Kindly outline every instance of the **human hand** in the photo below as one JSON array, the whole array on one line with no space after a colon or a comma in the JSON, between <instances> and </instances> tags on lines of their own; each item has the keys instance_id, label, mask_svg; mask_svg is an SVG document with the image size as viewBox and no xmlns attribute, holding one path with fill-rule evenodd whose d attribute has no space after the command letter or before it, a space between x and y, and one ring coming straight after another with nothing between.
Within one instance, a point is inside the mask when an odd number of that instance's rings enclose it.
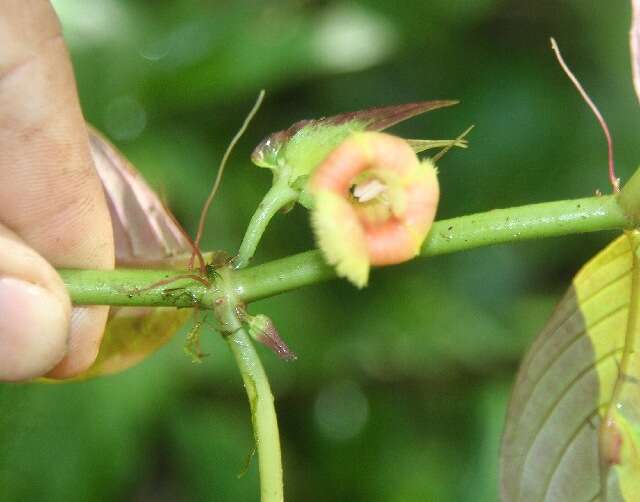
<instances>
[{"instance_id":1,"label":"human hand","mask_svg":"<svg viewBox=\"0 0 640 502\"><path fill-rule=\"evenodd\" d=\"M72 68L55 12L47 0L5 0L0 15L0 380L15 381L46 375L56 378L69 378L88 368L96 357L108 313L108 307L72 307L66 290L54 267L69 267L106 269L114 267L114 248L111 222L100 181L95 171L89 150L86 126L79 105Z\"/></svg>"}]
</instances>

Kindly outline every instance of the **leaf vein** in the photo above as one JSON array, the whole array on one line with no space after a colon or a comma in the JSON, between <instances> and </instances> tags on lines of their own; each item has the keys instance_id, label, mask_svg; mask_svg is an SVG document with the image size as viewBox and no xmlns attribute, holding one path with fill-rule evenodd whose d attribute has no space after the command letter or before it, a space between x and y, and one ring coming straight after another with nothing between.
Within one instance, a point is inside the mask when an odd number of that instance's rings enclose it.
<instances>
[{"instance_id":1,"label":"leaf vein","mask_svg":"<svg viewBox=\"0 0 640 502\"><path fill-rule=\"evenodd\" d=\"M587 374L598 366L617 353L623 350L623 346L613 350L602 356L602 357L586 367L571 380L553 402L551 407L545 413L542 421L531 436L531 438L525 450L525 456L522 464L523 468L527 463L528 458L533 446L544 428L547 422L561 401L569 392L572 387ZM573 439L582 426L580 426L569 438L569 440L560 451L560 456L551 471L551 475L547 482L550 483L556 466L560 463ZM585 420L599 410L599 404L595 409L589 413ZM520 480L522 476L522 470L521 468Z\"/></svg>"}]
</instances>

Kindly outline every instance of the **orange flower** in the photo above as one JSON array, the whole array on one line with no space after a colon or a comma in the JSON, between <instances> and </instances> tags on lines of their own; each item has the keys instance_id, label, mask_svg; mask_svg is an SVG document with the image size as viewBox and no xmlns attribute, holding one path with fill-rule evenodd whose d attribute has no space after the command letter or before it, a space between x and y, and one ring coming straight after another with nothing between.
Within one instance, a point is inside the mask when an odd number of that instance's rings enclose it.
<instances>
[{"instance_id":1,"label":"orange flower","mask_svg":"<svg viewBox=\"0 0 640 502\"><path fill-rule=\"evenodd\" d=\"M389 265L404 262L416 256L433 222L439 197L439 188L435 166L430 160L420 161L409 144L405 140L388 134L373 132L354 133L332 151L314 172L310 181L310 188L314 198L312 221L318 243L328 262L336 266L338 275L345 277L360 288L367 284L370 265Z\"/></svg>"}]
</instances>

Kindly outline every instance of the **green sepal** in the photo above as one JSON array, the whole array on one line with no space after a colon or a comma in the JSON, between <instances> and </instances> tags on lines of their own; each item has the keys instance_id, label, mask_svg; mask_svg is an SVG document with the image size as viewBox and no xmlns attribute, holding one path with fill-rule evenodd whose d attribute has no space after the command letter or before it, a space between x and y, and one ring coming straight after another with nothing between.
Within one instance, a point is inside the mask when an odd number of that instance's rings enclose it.
<instances>
[{"instance_id":1,"label":"green sepal","mask_svg":"<svg viewBox=\"0 0 640 502\"><path fill-rule=\"evenodd\" d=\"M303 176L298 176L292 185L293 189L298 192L298 197L297 202L307 209L312 209L314 205L313 195L309 192L308 187L309 175L301 175Z\"/></svg>"},{"instance_id":2,"label":"green sepal","mask_svg":"<svg viewBox=\"0 0 640 502\"><path fill-rule=\"evenodd\" d=\"M357 121L353 121L338 125L325 125L321 123L311 123L300 130L284 146L281 153L283 165L291 166L290 182L292 186L298 182L300 177L309 177L315 169L328 155L332 151L349 136L353 133L365 130L367 124Z\"/></svg>"},{"instance_id":3,"label":"green sepal","mask_svg":"<svg viewBox=\"0 0 640 502\"><path fill-rule=\"evenodd\" d=\"M462 139L458 140L455 139L447 140L409 139L406 139L407 143L411 146L415 153L420 153L429 149L440 148L444 148L454 146L462 148L468 148L468 142Z\"/></svg>"},{"instance_id":4,"label":"green sepal","mask_svg":"<svg viewBox=\"0 0 640 502\"><path fill-rule=\"evenodd\" d=\"M303 120L295 123L287 129L273 133L265 138L254 150L251 157L252 162L257 166L271 169L274 174L274 184L277 179L286 178L289 186L299 193L298 202L310 209L313 205L313 199L307 188L307 181L315 169L327 156L335 148L352 133L362 131L380 131L413 117L432 110L457 104L457 101L442 100L418 102L384 107L373 108L312 120ZM414 148L420 151L450 144L456 140L412 140ZM464 147L464 142L458 140L455 145Z\"/></svg>"}]
</instances>

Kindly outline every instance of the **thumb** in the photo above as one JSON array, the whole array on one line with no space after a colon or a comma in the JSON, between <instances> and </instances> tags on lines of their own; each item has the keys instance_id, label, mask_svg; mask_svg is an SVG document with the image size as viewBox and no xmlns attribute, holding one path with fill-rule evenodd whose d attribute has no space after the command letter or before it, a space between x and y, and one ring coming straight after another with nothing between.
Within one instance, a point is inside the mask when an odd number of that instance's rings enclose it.
<instances>
[{"instance_id":1,"label":"thumb","mask_svg":"<svg viewBox=\"0 0 640 502\"><path fill-rule=\"evenodd\" d=\"M46 373L58 363L66 353L68 339L71 305L62 281L52 266L43 258L28 246L16 235L0 224L0 381L17 381L32 378Z\"/></svg>"},{"instance_id":2,"label":"thumb","mask_svg":"<svg viewBox=\"0 0 640 502\"><path fill-rule=\"evenodd\" d=\"M90 156L87 132L77 96L72 68L55 13L47 0L2 0L0 20L0 221L53 266L110 269L114 266L113 232L104 193ZM57 378L71 377L87 369L96 357L108 313L108 307L92 306L73 309L67 356L47 375ZM51 293L57 290L57 286L44 288Z\"/></svg>"}]
</instances>

